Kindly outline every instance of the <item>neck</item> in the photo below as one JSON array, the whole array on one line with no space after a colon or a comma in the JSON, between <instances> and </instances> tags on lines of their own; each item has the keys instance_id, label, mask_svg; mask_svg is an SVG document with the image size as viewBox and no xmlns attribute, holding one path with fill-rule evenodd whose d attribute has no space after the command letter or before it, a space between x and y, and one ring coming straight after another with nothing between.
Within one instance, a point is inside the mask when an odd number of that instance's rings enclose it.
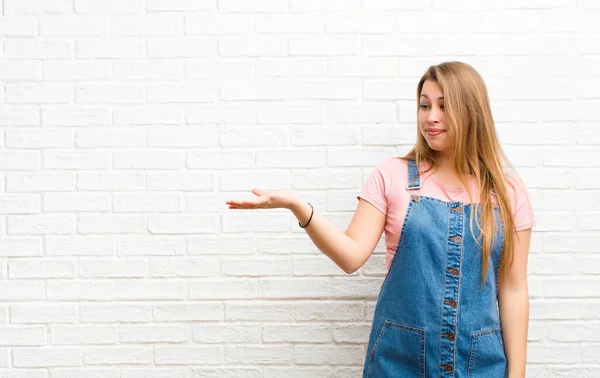
<instances>
[{"instance_id":1,"label":"neck","mask_svg":"<svg viewBox=\"0 0 600 378\"><path fill-rule=\"evenodd\" d=\"M458 174L455 169L452 156L451 156L447 153L440 153L439 155L440 159L440 163L438 167L438 171L454 175L458 175Z\"/></svg>"}]
</instances>

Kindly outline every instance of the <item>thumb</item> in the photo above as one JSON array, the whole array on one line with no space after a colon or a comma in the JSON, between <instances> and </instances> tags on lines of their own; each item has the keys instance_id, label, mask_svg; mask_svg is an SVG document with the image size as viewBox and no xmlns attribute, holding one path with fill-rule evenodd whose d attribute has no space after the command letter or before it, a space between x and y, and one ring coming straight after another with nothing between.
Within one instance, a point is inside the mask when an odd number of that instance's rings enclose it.
<instances>
[{"instance_id":1,"label":"thumb","mask_svg":"<svg viewBox=\"0 0 600 378\"><path fill-rule=\"evenodd\" d=\"M265 194L265 191L262 190L257 188L253 188L255 189L252 189L252 193L258 196L261 196Z\"/></svg>"}]
</instances>

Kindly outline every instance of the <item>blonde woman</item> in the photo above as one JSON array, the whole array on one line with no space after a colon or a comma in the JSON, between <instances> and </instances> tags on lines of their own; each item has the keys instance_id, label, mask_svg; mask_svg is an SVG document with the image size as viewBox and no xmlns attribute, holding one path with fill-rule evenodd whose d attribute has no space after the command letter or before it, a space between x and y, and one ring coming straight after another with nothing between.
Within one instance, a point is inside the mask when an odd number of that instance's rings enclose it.
<instances>
[{"instance_id":1,"label":"blonde woman","mask_svg":"<svg viewBox=\"0 0 600 378\"><path fill-rule=\"evenodd\" d=\"M292 191L265 192L254 188L255 199L250 201L227 201L230 209L286 208L291 210L316 246L347 273L354 272L367 261L384 231L387 248L386 275L376 305L362 377L455 377L515 378L525 376L526 351L529 305L526 271L533 215L525 187L514 172L500 146L490 108L486 87L480 75L469 65L459 62L446 62L429 68L417 84L418 126L416 145L405 157L387 159L373 171L358 196L359 202L351 223L344 234Z\"/></svg>"}]
</instances>

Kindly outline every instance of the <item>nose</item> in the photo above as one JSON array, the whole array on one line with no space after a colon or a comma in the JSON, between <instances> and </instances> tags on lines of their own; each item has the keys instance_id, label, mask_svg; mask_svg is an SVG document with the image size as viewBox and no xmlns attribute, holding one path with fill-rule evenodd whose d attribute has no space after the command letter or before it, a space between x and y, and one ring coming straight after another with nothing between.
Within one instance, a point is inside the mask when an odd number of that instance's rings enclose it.
<instances>
[{"instance_id":1,"label":"nose","mask_svg":"<svg viewBox=\"0 0 600 378\"><path fill-rule=\"evenodd\" d=\"M440 115L441 111L436 107L432 108L431 109L427 115L427 122L432 124L439 123L440 121Z\"/></svg>"}]
</instances>

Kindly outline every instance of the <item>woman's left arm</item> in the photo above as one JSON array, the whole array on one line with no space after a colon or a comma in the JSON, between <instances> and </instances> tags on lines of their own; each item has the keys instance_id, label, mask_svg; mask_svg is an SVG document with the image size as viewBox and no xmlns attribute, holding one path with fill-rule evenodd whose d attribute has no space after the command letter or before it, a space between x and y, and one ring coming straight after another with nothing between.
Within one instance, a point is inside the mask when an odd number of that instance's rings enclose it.
<instances>
[{"instance_id":1,"label":"woman's left arm","mask_svg":"<svg viewBox=\"0 0 600 378\"><path fill-rule=\"evenodd\" d=\"M531 229L516 232L514 240L514 258L513 263L505 279L500 279L499 292L499 311L505 349L508 362L509 378L520 378L525 377L526 366L527 340L529 313L529 300L527 278L527 264L531 233Z\"/></svg>"}]
</instances>

